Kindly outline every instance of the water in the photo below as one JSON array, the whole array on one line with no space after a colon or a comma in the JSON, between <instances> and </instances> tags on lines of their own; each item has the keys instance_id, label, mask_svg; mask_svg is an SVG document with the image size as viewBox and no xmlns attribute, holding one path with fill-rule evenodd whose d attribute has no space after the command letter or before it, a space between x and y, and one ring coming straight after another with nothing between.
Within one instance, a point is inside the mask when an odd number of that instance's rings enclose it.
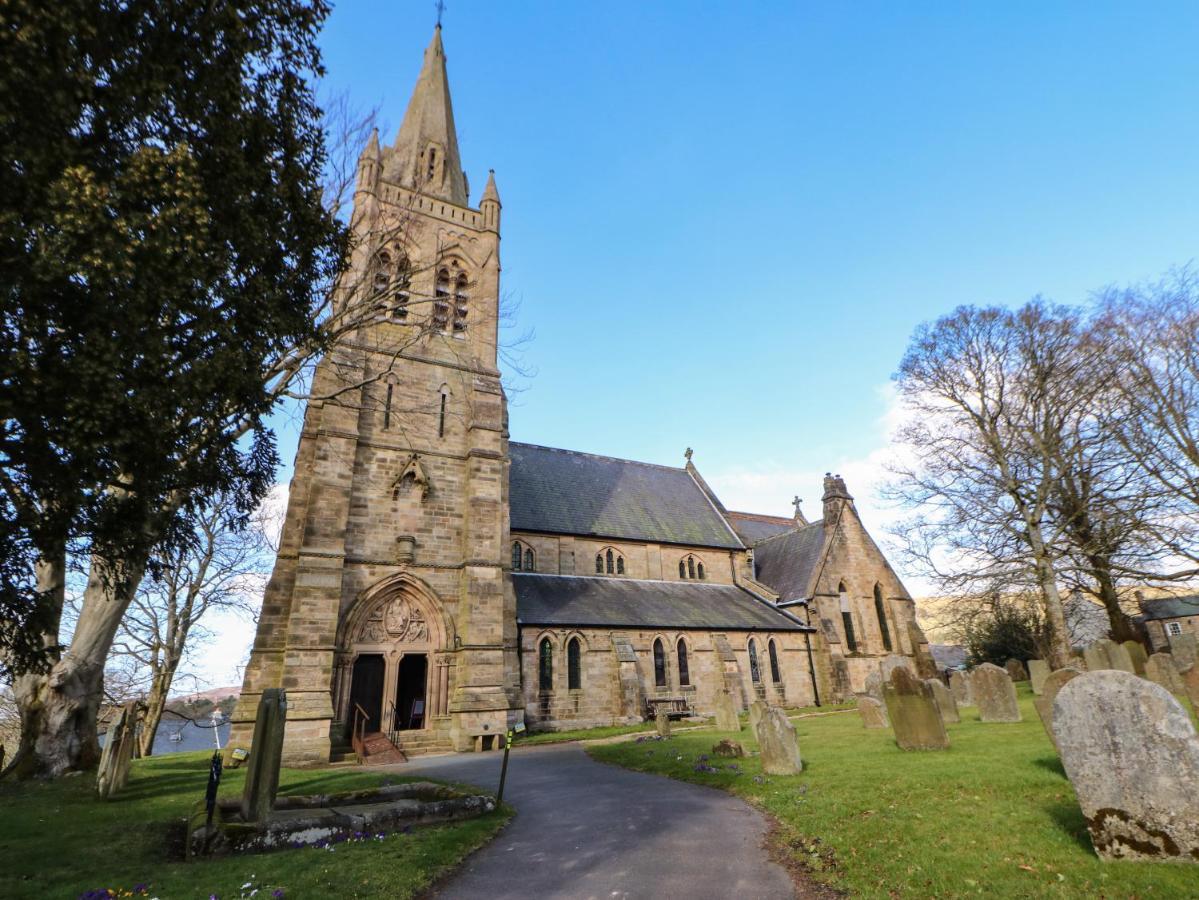
<instances>
[{"instance_id":1,"label":"water","mask_svg":"<svg viewBox=\"0 0 1199 900\"><path fill-rule=\"evenodd\" d=\"M219 746L215 743L213 729L209 723L198 726L189 721L164 717L159 726L153 746L152 754L156 756L169 753L218 749L223 748L229 736L231 724L228 720L218 726ZM99 740L102 748L108 735L102 733ZM176 733L180 734L180 740L172 741L169 736Z\"/></svg>"}]
</instances>

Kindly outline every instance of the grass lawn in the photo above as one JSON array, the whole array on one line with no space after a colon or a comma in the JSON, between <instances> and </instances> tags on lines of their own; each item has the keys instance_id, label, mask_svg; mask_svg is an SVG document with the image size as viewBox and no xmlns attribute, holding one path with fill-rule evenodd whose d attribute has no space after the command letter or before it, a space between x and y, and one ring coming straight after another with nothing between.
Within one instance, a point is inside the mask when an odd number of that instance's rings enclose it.
<instances>
[{"instance_id":1,"label":"grass lawn","mask_svg":"<svg viewBox=\"0 0 1199 900\"><path fill-rule=\"evenodd\" d=\"M412 897L493 836L512 814L507 807L475 820L387 835L383 840L337 844L333 850L296 849L188 863L182 861L183 821L195 802L203 797L210 753L173 753L135 762L127 789L113 801L101 802L94 797L94 776L82 775L51 782L0 783L0 898L75 898L91 890L111 889L120 894L146 884L145 896L165 898L240 898L258 888L257 898L358 897ZM282 770L280 793L331 792L409 780L359 767L327 770ZM221 794L239 795L245 770L226 770Z\"/></svg>"},{"instance_id":2,"label":"grass lawn","mask_svg":"<svg viewBox=\"0 0 1199 900\"><path fill-rule=\"evenodd\" d=\"M777 852L815 877L856 897L1008 897L1137 898L1199 896L1199 866L1163 863L1100 862L1094 853L1071 786L1033 708L1031 693L1026 683L1020 689L1022 724L981 724L974 708L965 708L963 723L948 726L952 748L943 752L903 752L895 746L890 730L865 731L856 713L795 721L806 771L794 777L762 777L756 757L736 761L713 758L706 763L721 768L715 775L696 772L697 758L722 737L732 737L756 752L756 743L747 727L738 736L709 730L680 734L665 741L592 746L587 751L598 760L729 790L768 811L779 821ZM724 768L737 761L740 773Z\"/></svg>"}]
</instances>

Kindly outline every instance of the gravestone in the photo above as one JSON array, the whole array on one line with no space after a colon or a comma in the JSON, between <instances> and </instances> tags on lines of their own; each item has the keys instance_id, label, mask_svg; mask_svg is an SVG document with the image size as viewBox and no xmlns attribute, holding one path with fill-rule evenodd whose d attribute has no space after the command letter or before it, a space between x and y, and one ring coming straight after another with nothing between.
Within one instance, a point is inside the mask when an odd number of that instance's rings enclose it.
<instances>
[{"instance_id":1,"label":"gravestone","mask_svg":"<svg viewBox=\"0 0 1199 900\"><path fill-rule=\"evenodd\" d=\"M1199 711L1199 663L1179 674L1182 681L1187 695L1196 711Z\"/></svg>"},{"instance_id":2,"label":"gravestone","mask_svg":"<svg viewBox=\"0 0 1199 900\"><path fill-rule=\"evenodd\" d=\"M752 732L756 733L757 726L763 717L768 707L764 701L760 700L755 700L750 706L748 711L749 719L749 724Z\"/></svg>"},{"instance_id":3,"label":"gravestone","mask_svg":"<svg viewBox=\"0 0 1199 900\"><path fill-rule=\"evenodd\" d=\"M1186 689L1173 660L1171 654L1161 652L1150 655L1145 666L1145 677L1151 681L1160 685L1172 694L1186 694Z\"/></svg>"},{"instance_id":4,"label":"gravestone","mask_svg":"<svg viewBox=\"0 0 1199 900\"><path fill-rule=\"evenodd\" d=\"M969 673L955 669L950 675L950 689L953 694L956 704L960 707L974 705L973 694Z\"/></svg>"},{"instance_id":5,"label":"gravestone","mask_svg":"<svg viewBox=\"0 0 1199 900\"><path fill-rule=\"evenodd\" d=\"M107 730L105 745L102 752L97 775L97 793L101 799L109 799L117 795L126 786L136 743L136 728L139 710L139 701L131 701L123 706Z\"/></svg>"},{"instance_id":6,"label":"gravestone","mask_svg":"<svg viewBox=\"0 0 1199 900\"><path fill-rule=\"evenodd\" d=\"M1081 670L1071 667L1066 667L1053 672L1045 679L1041 695L1034 699L1034 706L1049 737L1056 747L1057 743L1054 733L1052 720L1053 704L1058 693L1065 684L1082 673Z\"/></svg>"},{"instance_id":7,"label":"gravestone","mask_svg":"<svg viewBox=\"0 0 1199 900\"><path fill-rule=\"evenodd\" d=\"M1199 738L1185 708L1161 686L1123 671L1100 671L1079 675L1062 688L1054 702L1053 721L1064 768L1073 785L1096 853L1103 859L1166 860L1199 864Z\"/></svg>"},{"instance_id":8,"label":"gravestone","mask_svg":"<svg viewBox=\"0 0 1199 900\"><path fill-rule=\"evenodd\" d=\"M884 693L888 718L895 734L897 745L904 750L941 750L949 748L949 739L931 687L925 682L919 679L905 667L897 667L892 673L890 681L884 684Z\"/></svg>"},{"instance_id":9,"label":"gravestone","mask_svg":"<svg viewBox=\"0 0 1199 900\"><path fill-rule=\"evenodd\" d=\"M1098 671L1112 668L1102 641L1093 643L1084 649L1084 659L1086 667L1088 671Z\"/></svg>"},{"instance_id":10,"label":"gravestone","mask_svg":"<svg viewBox=\"0 0 1199 900\"><path fill-rule=\"evenodd\" d=\"M263 821L273 807L278 786L287 708L286 694L283 689L272 688L264 690L259 703L246 774L241 805L242 819L247 822Z\"/></svg>"},{"instance_id":11,"label":"gravestone","mask_svg":"<svg viewBox=\"0 0 1199 900\"><path fill-rule=\"evenodd\" d=\"M864 693L882 703L883 701L883 688L884 678L880 670L875 670L868 674L865 681L865 688Z\"/></svg>"},{"instance_id":12,"label":"gravestone","mask_svg":"<svg viewBox=\"0 0 1199 900\"><path fill-rule=\"evenodd\" d=\"M725 689L716 693L715 725L718 731L739 732L742 728L731 693Z\"/></svg>"},{"instance_id":13,"label":"gravestone","mask_svg":"<svg viewBox=\"0 0 1199 900\"><path fill-rule=\"evenodd\" d=\"M661 737L669 737L671 732L671 725L669 715L664 709L657 709L655 715L655 726L657 735Z\"/></svg>"},{"instance_id":14,"label":"gravestone","mask_svg":"<svg viewBox=\"0 0 1199 900\"><path fill-rule=\"evenodd\" d=\"M1029 675L1023 663L1017 659L1014 658L1007 660L1004 667L1013 682L1017 682L1029 680Z\"/></svg>"},{"instance_id":15,"label":"gravestone","mask_svg":"<svg viewBox=\"0 0 1199 900\"><path fill-rule=\"evenodd\" d=\"M1199 663L1199 643L1195 634L1190 632L1186 632L1182 634L1169 637L1170 651L1174 658L1178 671L1184 671Z\"/></svg>"},{"instance_id":16,"label":"gravestone","mask_svg":"<svg viewBox=\"0 0 1199 900\"><path fill-rule=\"evenodd\" d=\"M1017 701L1015 687L1006 670L989 663L985 663L972 670L971 675L972 686L981 721L993 723L1022 721Z\"/></svg>"},{"instance_id":17,"label":"gravestone","mask_svg":"<svg viewBox=\"0 0 1199 900\"><path fill-rule=\"evenodd\" d=\"M1037 659L1028 660L1027 666L1032 690L1035 695L1041 695L1043 691L1043 686L1046 679L1049 675L1051 671L1049 664L1045 660Z\"/></svg>"},{"instance_id":18,"label":"gravestone","mask_svg":"<svg viewBox=\"0 0 1199 900\"><path fill-rule=\"evenodd\" d=\"M1134 673L1141 676L1145 675L1145 667L1148 657L1145 648L1140 642L1133 640L1127 640L1122 643L1122 645L1128 653L1133 666Z\"/></svg>"},{"instance_id":19,"label":"gravestone","mask_svg":"<svg viewBox=\"0 0 1199 900\"><path fill-rule=\"evenodd\" d=\"M924 679L931 689L943 721L947 724L952 723L957 723L961 721L957 706L952 694L949 689L942 680L938 678Z\"/></svg>"},{"instance_id":20,"label":"gravestone","mask_svg":"<svg viewBox=\"0 0 1199 900\"><path fill-rule=\"evenodd\" d=\"M894 671L898 668L903 668L915 675L916 671L915 666L910 658L896 654L890 654L883 659L880 665L881 677L884 684L889 681Z\"/></svg>"},{"instance_id":21,"label":"gravestone","mask_svg":"<svg viewBox=\"0 0 1199 900\"><path fill-rule=\"evenodd\" d=\"M770 707L766 711L757 728L756 734L759 745L762 772L769 775L788 775L799 774L803 768L795 728L782 709Z\"/></svg>"},{"instance_id":22,"label":"gravestone","mask_svg":"<svg viewBox=\"0 0 1199 900\"><path fill-rule=\"evenodd\" d=\"M833 658L832 665L832 686L834 702L845 702L853 696L848 662L844 658Z\"/></svg>"},{"instance_id":23,"label":"gravestone","mask_svg":"<svg viewBox=\"0 0 1199 900\"><path fill-rule=\"evenodd\" d=\"M864 729L885 729L889 726L885 705L870 695L859 695L857 699L858 710L861 717Z\"/></svg>"},{"instance_id":24,"label":"gravestone","mask_svg":"<svg viewBox=\"0 0 1199 900\"><path fill-rule=\"evenodd\" d=\"M1127 672L1131 674L1136 674L1136 669L1130 651L1125 645L1108 640L1104 642L1109 664L1111 668Z\"/></svg>"},{"instance_id":25,"label":"gravestone","mask_svg":"<svg viewBox=\"0 0 1199 900\"><path fill-rule=\"evenodd\" d=\"M726 739L722 739L712 747L712 754L724 758L741 758L745 756L745 752L743 747L740 743Z\"/></svg>"}]
</instances>

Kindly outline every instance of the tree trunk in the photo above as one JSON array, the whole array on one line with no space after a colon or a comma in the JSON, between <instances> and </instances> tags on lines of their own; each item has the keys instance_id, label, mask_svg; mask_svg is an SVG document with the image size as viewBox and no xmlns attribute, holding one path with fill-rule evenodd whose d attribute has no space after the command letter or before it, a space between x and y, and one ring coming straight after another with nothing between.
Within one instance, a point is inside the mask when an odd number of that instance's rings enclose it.
<instances>
[{"instance_id":1,"label":"tree trunk","mask_svg":"<svg viewBox=\"0 0 1199 900\"><path fill-rule=\"evenodd\" d=\"M1057 583L1056 572L1044 541L1039 525L1030 525L1028 529L1029 544L1033 552L1033 559L1036 569L1038 583L1041 590L1044 609L1049 630L1051 668L1056 670L1067 665L1072 657L1062 602Z\"/></svg>"},{"instance_id":2,"label":"tree trunk","mask_svg":"<svg viewBox=\"0 0 1199 900\"><path fill-rule=\"evenodd\" d=\"M51 668L39 698L38 714L28 733L34 757L26 762L34 774L44 777L56 777L71 771L82 771L95 766L100 758L96 724L103 693L104 666L120 623L144 572L145 558L123 561L121 570L104 577L111 570L102 559L93 557L80 615L67 652Z\"/></svg>"},{"instance_id":3,"label":"tree trunk","mask_svg":"<svg viewBox=\"0 0 1199 900\"><path fill-rule=\"evenodd\" d=\"M146 709L142 724L142 731L139 738L139 750L142 757L152 756L154 742L165 708L179 659L168 656L154 674L151 688L146 700Z\"/></svg>"},{"instance_id":4,"label":"tree trunk","mask_svg":"<svg viewBox=\"0 0 1199 900\"><path fill-rule=\"evenodd\" d=\"M40 733L42 720L45 714L45 700L49 683L49 670L42 672L26 672L15 677L13 681L13 693L20 720L20 735L18 749L13 759L14 773L18 778L27 778L37 773L36 737ZM36 568L37 589L53 607L52 628L43 634L43 644L47 647L57 646L59 638L59 625L65 600L65 554L56 559L38 561ZM57 664L58 658L56 653L52 664Z\"/></svg>"},{"instance_id":5,"label":"tree trunk","mask_svg":"<svg viewBox=\"0 0 1199 900\"><path fill-rule=\"evenodd\" d=\"M1096 582L1100 599L1108 615L1112 639L1118 642L1138 639L1134 626L1121 607L1109 561L1102 555L1087 556L1092 575Z\"/></svg>"}]
</instances>

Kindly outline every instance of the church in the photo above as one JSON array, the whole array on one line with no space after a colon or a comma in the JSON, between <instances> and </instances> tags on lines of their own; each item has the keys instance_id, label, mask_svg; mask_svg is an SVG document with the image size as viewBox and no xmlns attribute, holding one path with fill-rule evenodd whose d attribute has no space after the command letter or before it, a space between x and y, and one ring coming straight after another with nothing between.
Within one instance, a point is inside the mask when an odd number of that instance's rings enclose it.
<instances>
[{"instance_id":1,"label":"church","mask_svg":"<svg viewBox=\"0 0 1199 900\"><path fill-rule=\"evenodd\" d=\"M353 749L359 756L498 749L508 728L522 722L533 731L637 722L663 708L673 715L707 715L725 690L741 710L756 699L790 707L845 701L891 653L912 657L925 674L932 664L909 594L862 523L842 478L825 476L820 519L787 518L727 510L686 451L680 465L667 466L511 441L498 358L501 204L493 172L474 204L459 154L440 25L434 33L400 129L389 146L373 134L358 162L352 218L352 253L335 297L334 314L354 321L317 366L303 423L277 559L266 593L228 746L248 747L262 690L283 687L288 699L284 757L289 765L320 765Z\"/></svg>"}]
</instances>

